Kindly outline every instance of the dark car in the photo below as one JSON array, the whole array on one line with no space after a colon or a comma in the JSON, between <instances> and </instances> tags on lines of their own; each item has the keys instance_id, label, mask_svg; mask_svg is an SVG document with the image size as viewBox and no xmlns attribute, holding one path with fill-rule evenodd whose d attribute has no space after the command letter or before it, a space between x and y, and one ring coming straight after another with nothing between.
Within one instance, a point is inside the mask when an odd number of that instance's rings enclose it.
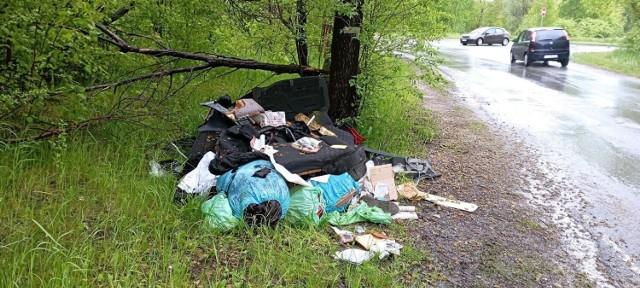
<instances>
[{"instance_id":1,"label":"dark car","mask_svg":"<svg viewBox=\"0 0 640 288\"><path fill-rule=\"evenodd\" d=\"M490 45L495 44L500 44L504 46L508 44L510 40L510 33L504 29L500 27L481 27L474 30L467 34L463 34L460 39L460 43L465 46L470 43L473 43L479 46L479 45L486 44Z\"/></svg>"},{"instance_id":2,"label":"dark car","mask_svg":"<svg viewBox=\"0 0 640 288\"><path fill-rule=\"evenodd\" d=\"M569 63L570 49L570 45L568 33L565 29L557 27L540 27L536 28L530 28L521 32L517 38L513 42L510 55L512 64L517 60L523 60L525 66L529 66L533 61L542 61L546 64L550 61L556 61L560 63L562 67L566 67Z\"/></svg>"}]
</instances>

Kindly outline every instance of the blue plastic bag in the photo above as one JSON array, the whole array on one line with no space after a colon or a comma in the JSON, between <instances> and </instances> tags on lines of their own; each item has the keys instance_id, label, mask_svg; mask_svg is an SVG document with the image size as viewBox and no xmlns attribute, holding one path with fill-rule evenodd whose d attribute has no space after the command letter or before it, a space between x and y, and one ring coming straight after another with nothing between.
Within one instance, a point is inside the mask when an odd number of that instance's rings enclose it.
<instances>
[{"instance_id":1,"label":"blue plastic bag","mask_svg":"<svg viewBox=\"0 0 640 288\"><path fill-rule=\"evenodd\" d=\"M340 175L330 175L327 183L320 182L312 180L309 182L315 187L320 187L323 191L323 196L326 202L325 213L330 213L334 211L343 212L347 208L349 203L347 203L339 207L336 207L336 203L341 197L350 192L353 187L356 191L360 191L360 187L356 181L347 173L344 173Z\"/></svg>"},{"instance_id":2,"label":"blue plastic bag","mask_svg":"<svg viewBox=\"0 0 640 288\"><path fill-rule=\"evenodd\" d=\"M263 160L257 160L239 167L236 171L229 171L219 177L217 184L218 192L222 192L227 194L233 215L239 219L243 219L243 214L246 208L251 204L259 204L263 202L273 200L279 202L281 209L281 220L286 216L289 206L290 196L287 184L283 177L277 172L269 161ZM272 169L264 178L252 176L258 172L265 168Z\"/></svg>"}]
</instances>

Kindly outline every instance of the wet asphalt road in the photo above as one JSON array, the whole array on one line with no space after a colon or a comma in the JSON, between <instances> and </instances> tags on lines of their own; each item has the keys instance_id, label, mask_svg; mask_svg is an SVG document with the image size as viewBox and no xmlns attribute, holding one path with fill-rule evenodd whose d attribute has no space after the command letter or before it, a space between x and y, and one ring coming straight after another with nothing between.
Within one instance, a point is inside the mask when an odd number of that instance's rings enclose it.
<instances>
[{"instance_id":1,"label":"wet asphalt road","mask_svg":"<svg viewBox=\"0 0 640 288\"><path fill-rule=\"evenodd\" d=\"M533 150L539 160L535 171L521 171L532 175L542 172L550 181L543 181L531 176L522 192L530 198L533 204L543 207L562 231L567 248L581 270L601 287L640 287L640 80L570 62L568 67L562 69L557 61L546 65L537 62L526 68L521 62L509 63L509 46L462 46L455 40L444 40L435 44L445 59L442 71L454 80L462 98L486 120L506 129L513 129L519 137L512 141L522 141ZM572 45L572 52L607 51L612 47Z\"/></svg>"}]
</instances>

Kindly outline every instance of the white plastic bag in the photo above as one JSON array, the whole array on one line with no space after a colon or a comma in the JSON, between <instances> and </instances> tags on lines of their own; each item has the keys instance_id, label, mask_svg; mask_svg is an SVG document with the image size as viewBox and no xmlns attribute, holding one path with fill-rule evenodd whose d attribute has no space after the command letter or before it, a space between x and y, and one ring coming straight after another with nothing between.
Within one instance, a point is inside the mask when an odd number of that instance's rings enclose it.
<instances>
[{"instance_id":1,"label":"white plastic bag","mask_svg":"<svg viewBox=\"0 0 640 288\"><path fill-rule=\"evenodd\" d=\"M202 196L207 196L209 193L212 187L216 186L218 176L210 173L208 167L210 162L214 159L215 155L213 152L207 152L200 161L195 169L187 174L182 178L177 186L181 189L187 193L192 194L199 194Z\"/></svg>"}]
</instances>

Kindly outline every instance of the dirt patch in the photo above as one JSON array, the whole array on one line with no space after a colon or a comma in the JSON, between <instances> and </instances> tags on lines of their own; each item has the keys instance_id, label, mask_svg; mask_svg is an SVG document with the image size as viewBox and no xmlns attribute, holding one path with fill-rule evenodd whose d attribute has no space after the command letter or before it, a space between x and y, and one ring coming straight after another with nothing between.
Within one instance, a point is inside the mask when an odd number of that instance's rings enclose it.
<instances>
[{"instance_id":1,"label":"dirt patch","mask_svg":"<svg viewBox=\"0 0 640 288\"><path fill-rule=\"evenodd\" d=\"M408 232L412 238L417 239L415 244L432 253L434 263L445 277L437 286L442 287L544 287L590 286L583 277L566 271L575 271L570 263L556 261L569 258L564 250L556 229L546 217L544 212L529 204L522 187L525 180L521 167L533 167L534 163L527 148L515 141L512 132L499 130L486 124L464 105L464 101L453 93L437 91L422 83L418 83L418 88L424 93L424 107L432 112L438 124L439 134L436 140L429 144L425 157L431 161L435 170L443 176L435 180L420 183L421 190L437 195L477 204L479 209L471 213L423 202L419 204L420 223Z\"/></svg>"}]
</instances>

